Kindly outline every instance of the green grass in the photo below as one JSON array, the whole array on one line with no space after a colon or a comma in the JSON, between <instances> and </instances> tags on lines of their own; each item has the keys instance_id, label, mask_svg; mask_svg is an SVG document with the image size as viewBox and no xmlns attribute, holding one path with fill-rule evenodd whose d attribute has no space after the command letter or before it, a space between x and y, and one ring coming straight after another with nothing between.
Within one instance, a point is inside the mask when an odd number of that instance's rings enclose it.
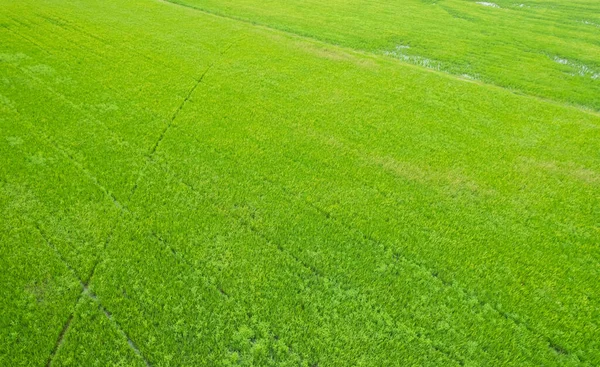
<instances>
[{"instance_id":1,"label":"green grass","mask_svg":"<svg viewBox=\"0 0 600 367\"><path fill-rule=\"evenodd\" d=\"M211 366L382 366L393 365L470 366L595 366L600 364L600 250L600 127L598 78L565 75L575 65L599 67L596 3L559 1L527 3L531 8L518 8L502 1L498 9L469 2L274 2L189 0L183 5L150 0L0 1L0 265L0 366L202 365ZM390 53L400 44L409 45L412 58ZM467 65L481 82L457 78ZM443 67L423 67L422 58L439 61ZM484 36L497 25L492 42Z\"/></svg>"}]
</instances>

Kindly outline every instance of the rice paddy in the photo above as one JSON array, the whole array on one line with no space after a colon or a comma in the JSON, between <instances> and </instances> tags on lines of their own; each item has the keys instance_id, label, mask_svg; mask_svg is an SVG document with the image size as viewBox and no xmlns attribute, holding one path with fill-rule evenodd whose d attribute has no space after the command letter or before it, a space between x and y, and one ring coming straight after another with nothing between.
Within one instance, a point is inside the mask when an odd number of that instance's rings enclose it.
<instances>
[{"instance_id":1,"label":"rice paddy","mask_svg":"<svg viewBox=\"0 0 600 367\"><path fill-rule=\"evenodd\" d=\"M600 366L600 40L598 3L585 0L480 3L460 0L328 1L130 0L0 0L0 366Z\"/></svg>"}]
</instances>

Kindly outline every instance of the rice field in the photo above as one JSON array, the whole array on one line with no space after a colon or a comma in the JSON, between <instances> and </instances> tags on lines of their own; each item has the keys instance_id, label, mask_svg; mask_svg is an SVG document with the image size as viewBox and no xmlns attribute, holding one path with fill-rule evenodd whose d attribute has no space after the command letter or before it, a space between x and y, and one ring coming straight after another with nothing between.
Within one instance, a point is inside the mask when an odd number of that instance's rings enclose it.
<instances>
[{"instance_id":1,"label":"rice field","mask_svg":"<svg viewBox=\"0 0 600 367\"><path fill-rule=\"evenodd\" d=\"M129 0L0 0L0 366L600 366L600 4L590 0L475 1L453 0L293 0Z\"/></svg>"}]
</instances>

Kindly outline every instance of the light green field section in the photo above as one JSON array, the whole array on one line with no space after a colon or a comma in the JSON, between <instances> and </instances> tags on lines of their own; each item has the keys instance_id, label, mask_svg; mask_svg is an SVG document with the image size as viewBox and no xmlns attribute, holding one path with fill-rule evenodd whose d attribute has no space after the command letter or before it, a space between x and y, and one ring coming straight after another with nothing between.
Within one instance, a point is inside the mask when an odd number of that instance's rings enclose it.
<instances>
[{"instance_id":1,"label":"light green field section","mask_svg":"<svg viewBox=\"0 0 600 367\"><path fill-rule=\"evenodd\" d=\"M533 77L540 89L520 91L556 101L518 94L497 86L473 82L374 52L397 42L396 34L376 42L377 31L368 27L378 14L389 24L394 11L357 13L361 2L344 2L366 21L364 28L327 20L339 4L312 6L310 1L295 4L319 12L324 18L304 14L308 32L285 28L307 38L272 29L283 28L279 12L301 21L299 13L273 1L260 10L279 9L264 20L250 1L221 5L229 14L265 23L269 28L206 13L190 7L150 0L118 1L0 1L0 208L4 214L0 227L0 307L0 364L42 366L94 365L185 366L385 366L390 365L471 366L594 366L600 364L600 249L600 117L596 112L567 105L567 101L594 107L595 82L559 86L552 58L546 80ZM566 50L576 49L574 36L592 50L597 42L576 23L571 33L559 33ZM549 9L542 24L562 24ZM443 2L414 4L415 9L446 6ZM499 9L479 5L474 12L505 11L506 3ZM503 76L527 83L514 68ZM486 71L489 53L478 53ZM448 9L475 3L451 2ZM340 48L311 38L348 45ZM320 34L328 21L330 34ZM576 13L583 3L567 8Z\"/></svg>"},{"instance_id":2,"label":"light green field section","mask_svg":"<svg viewBox=\"0 0 600 367\"><path fill-rule=\"evenodd\" d=\"M485 1L447 0L336 0L329 1L309 0L166 0L225 16L348 47L393 57L431 69L445 71L469 80L477 80L498 85L520 93L530 94L558 101L586 106L600 111L600 4L593 0L566 1L562 0L489 0Z\"/></svg>"}]
</instances>

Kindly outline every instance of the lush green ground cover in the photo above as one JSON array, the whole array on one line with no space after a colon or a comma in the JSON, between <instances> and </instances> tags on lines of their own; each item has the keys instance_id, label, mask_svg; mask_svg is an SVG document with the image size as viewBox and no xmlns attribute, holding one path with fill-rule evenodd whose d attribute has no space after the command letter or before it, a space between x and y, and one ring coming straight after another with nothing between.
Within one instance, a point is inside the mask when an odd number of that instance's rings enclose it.
<instances>
[{"instance_id":1,"label":"lush green ground cover","mask_svg":"<svg viewBox=\"0 0 600 367\"><path fill-rule=\"evenodd\" d=\"M474 49L468 57L453 56L502 86L500 78L515 81L522 92L556 100L552 102L481 83L474 83L378 53L398 41L395 34L384 40L373 26L379 15L384 28L396 23L392 4L356 2L319 4L274 2L189 3L268 25L263 27L206 13L190 7L150 0L0 1L0 281L0 365L147 365L338 366L361 365L550 365L593 366L600 364L599 298L600 254L600 117L596 112L567 105L566 101L597 108L598 80L561 76L563 64L522 63L539 74L531 85L506 55ZM554 29L562 47L558 55L590 64L598 61L598 35L579 23L566 27L568 19L582 13L594 24L594 3L556 4L571 15L558 19L559 10L525 14ZM530 42L551 53L542 28L523 33L523 43L506 38L507 55L518 55ZM417 31L431 3L414 3L406 32ZM452 35L440 19L429 35L432 53ZM336 46L272 29L282 28L350 47ZM508 66L503 75L488 66L495 56ZM448 13L475 3L439 3ZM483 7L472 10L484 18L493 9ZM500 18L507 26L516 22L509 13ZM475 28L451 29L471 36Z\"/></svg>"},{"instance_id":2,"label":"lush green ground cover","mask_svg":"<svg viewBox=\"0 0 600 367\"><path fill-rule=\"evenodd\" d=\"M600 30L600 2L593 0L534 0L530 1L508 0L467 1L463 0L333 0L329 1L311 0L296 1L232 0L167 0L219 14L362 50L390 55L407 62L433 69L446 71L461 77L491 83L520 92L600 110L600 46L598 34Z\"/></svg>"}]
</instances>

